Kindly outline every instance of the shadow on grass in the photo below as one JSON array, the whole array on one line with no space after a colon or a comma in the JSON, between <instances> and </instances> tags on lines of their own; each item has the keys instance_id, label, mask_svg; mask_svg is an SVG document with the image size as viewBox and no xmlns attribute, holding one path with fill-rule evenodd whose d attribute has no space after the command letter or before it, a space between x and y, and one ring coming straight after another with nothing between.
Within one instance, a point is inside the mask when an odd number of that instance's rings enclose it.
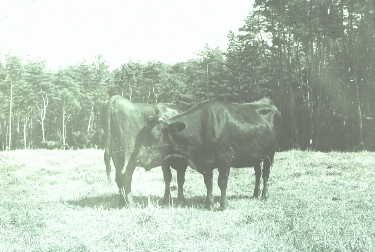
<instances>
[{"instance_id":1,"label":"shadow on grass","mask_svg":"<svg viewBox=\"0 0 375 252\"><path fill-rule=\"evenodd\" d=\"M98 209L120 209L120 198L121 200L121 205L127 208L127 203L126 205L124 201L119 194L109 194L90 197L86 197L78 199L71 200L67 200L66 203L70 205L81 207L86 207ZM153 196L155 195L150 195L150 197L144 196L133 196L133 198L136 208L146 208L149 204L149 203L163 207L169 207L169 205L164 203L163 197ZM184 207L200 209L204 210L205 202L205 196L195 196L185 199L186 203L182 205L173 203L174 207ZM237 200L244 199L249 200L253 199L249 196L241 195L231 195L233 196L228 196L228 200ZM220 202L220 196L215 196L214 199L215 205Z\"/></svg>"},{"instance_id":2,"label":"shadow on grass","mask_svg":"<svg viewBox=\"0 0 375 252\"><path fill-rule=\"evenodd\" d=\"M115 194L107 195L109 194L105 195L101 195L92 197L86 197L78 199L71 200L67 200L66 203L70 205L82 207L88 207L98 209L116 209L120 208L120 199L121 199L119 194ZM144 196L133 196L134 202L138 207L138 205L142 208L146 206L148 201L148 198ZM121 205L126 207L126 205L122 197L121 204Z\"/></svg>"},{"instance_id":3,"label":"shadow on grass","mask_svg":"<svg viewBox=\"0 0 375 252\"><path fill-rule=\"evenodd\" d=\"M185 198L185 202L182 206L174 204L174 206L192 208L204 210L206 211L205 206L206 201L206 197L205 195L203 196L197 196ZM229 201L229 205L232 203L230 203L231 201L242 200L257 200L259 199L254 199L250 196L244 195L233 195L227 197ZM220 196L214 196L214 206L213 211L220 210L219 206L220 204Z\"/></svg>"}]
</instances>

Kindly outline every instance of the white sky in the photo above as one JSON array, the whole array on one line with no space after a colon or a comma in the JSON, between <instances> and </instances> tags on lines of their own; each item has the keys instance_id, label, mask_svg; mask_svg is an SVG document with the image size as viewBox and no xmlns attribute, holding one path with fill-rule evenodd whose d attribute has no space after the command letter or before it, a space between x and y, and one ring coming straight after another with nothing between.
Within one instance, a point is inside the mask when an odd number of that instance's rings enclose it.
<instances>
[{"instance_id":1,"label":"white sky","mask_svg":"<svg viewBox=\"0 0 375 252\"><path fill-rule=\"evenodd\" d=\"M205 43L223 50L227 49L227 35L229 30L236 31L244 25L244 21L252 8L253 0L233 0L229 1L205 0L174 1L170 0L107 0L103 1L91 0L0 0L0 55L3 56L9 52L21 57L25 61L39 59L46 60L48 68L55 70L60 66L64 67L85 59L92 63L95 55L102 54L112 69L116 68L132 59L144 62L155 60L167 63L174 63L187 60L196 57L196 52L203 49Z\"/></svg>"}]
</instances>

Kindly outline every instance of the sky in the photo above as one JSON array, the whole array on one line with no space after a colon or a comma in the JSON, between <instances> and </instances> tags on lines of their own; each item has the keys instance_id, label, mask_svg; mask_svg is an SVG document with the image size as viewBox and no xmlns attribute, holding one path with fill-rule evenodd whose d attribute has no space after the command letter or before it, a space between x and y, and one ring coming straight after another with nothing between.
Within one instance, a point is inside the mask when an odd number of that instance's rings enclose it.
<instances>
[{"instance_id":1,"label":"sky","mask_svg":"<svg viewBox=\"0 0 375 252\"><path fill-rule=\"evenodd\" d=\"M49 69L54 70L85 60L93 63L95 55L101 54L108 63L111 69L117 68L122 64L131 60L145 62L154 60L172 64L197 57L196 53L201 50L206 43L213 47L218 47L223 50L227 49L227 35L230 30L236 32L244 25L244 21L252 8L253 0L234 0L228 1L206 0L191 0L187 1L175 0L108 0L104 1L90 0L17 0L7 1L1 0L0 19L0 56L11 53L22 58L24 62L28 60L45 60Z\"/></svg>"}]
</instances>

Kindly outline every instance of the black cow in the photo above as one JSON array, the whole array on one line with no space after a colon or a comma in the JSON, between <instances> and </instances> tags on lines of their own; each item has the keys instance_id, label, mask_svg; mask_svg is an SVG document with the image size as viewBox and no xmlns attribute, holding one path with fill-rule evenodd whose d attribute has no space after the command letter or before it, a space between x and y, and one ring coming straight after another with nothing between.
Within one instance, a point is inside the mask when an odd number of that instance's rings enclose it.
<instances>
[{"instance_id":1,"label":"black cow","mask_svg":"<svg viewBox=\"0 0 375 252\"><path fill-rule=\"evenodd\" d=\"M90 146L90 139L94 132L80 131L73 131L68 137L68 142L67 140L68 145L74 149L82 149L86 148Z\"/></svg>"},{"instance_id":2,"label":"black cow","mask_svg":"<svg viewBox=\"0 0 375 252\"><path fill-rule=\"evenodd\" d=\"M58 141L41 141L40 143L40 147L46 149L53 149L60 148L62 147L62 143Z\"/></svg>"},{"instance_id":3,"label":"black cow","mask_svg":"<svg viewBox=\"0 0 375 252\"><path fill-rule=\"evenodd\" d=\"M104 134L104 130L102 129L98 129L100 130L95 131L94 135L93 133L90 139L90 144L96 145L98 148L103 149L104 149L105 139Z\"/></svg>"},{"instance_id":4,"label":"black cow","mask_svg":"<svg viewBox=\"0 0 375 252\"><path fill-rule=\"evenodd\" d=\"M138 165L145 168L152 167L161 162L173 160L177 162L187 163L191 167L203 175L207 191L206 208L211 209L213 205L212 185L213 175L213 169L218 168L219 172L218 183L221 193L220 207L225 210L228 206L226 192L230 168L254 167L256 180L253 197L258 198L260 189L260 177L263 177L263 185L262 198L267 198L267 183L270 172L270 168L273 162L281 127L281 114L268 98L264 98L256 102L240 104L228 104L217 101L207 101L197 104L187 111L175 117L146 126L143 131L143 135L139 139L137 147L134 152L132 158L137 161ZM263 162L263 176L261 167L261 162ZM130 179L124 183L131 183Z\"/></svg>"},{"instance_id":5,"label":"black cow","mask_svg":"<svg viewBox=\"0 0 375 252\"><path fill-rule=\"evenodd\" d=\"M150 124L156 117L156 115L166 118L172 117L180 113L179 108L171 104L155 104L155 105L140 103L133 103L118 95L111 97L105 105L105 109L102 109L101 122L105 136L105 146L104 159L106 166L106 170L108 178L110 177L110 159L111 157L116 169L116 182L118 186L120 194L128 201L129 206L133 205L131 193L131 176L135 168L136 162L130 158L134 148L136 139L139 138L139 134L145 125ZM162 167L165 179L165 201L168 202L170 197L169 188L171 179L170 170L170 166L177 170L178 176L185 173L187 166L186 162L182 164L171 162L167 163L163 162ZM155 167L148 166L147 170L161 165L161 163L155 163ZM120 207L122 204L122 199L120 199ZM181 183L178 188L182 188ZM124 183L125 180L130 183Z\"/></svg>"}]
</instances>

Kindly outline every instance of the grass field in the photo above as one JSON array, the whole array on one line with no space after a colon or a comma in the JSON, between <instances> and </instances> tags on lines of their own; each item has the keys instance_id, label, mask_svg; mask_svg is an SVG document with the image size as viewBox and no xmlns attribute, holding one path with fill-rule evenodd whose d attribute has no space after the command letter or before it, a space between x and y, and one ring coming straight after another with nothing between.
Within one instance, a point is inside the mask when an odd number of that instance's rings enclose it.
<instances>
[{"instance_id":1,"label":"grass field","mask_svg":"<svg viewBox=\"0 0 375 252\"><path fill-rule=\"evenodd\" d=\"M117 187L114 180L107 182L101 150L78 150L72 151L50 150L21 150L0 153L0 251L210 251L374 251L375 244L374 207L374 187L375 153L368 152L352 153L326 153L293 151L277 153L269 182L269 199L265 201L250 199L254 186L254 169L231 169L228 187L229 211L209 211L202 209L206 193L202 175L189 168L186 175L185 192L187 207L166 207L158 204L165 192L161 167L147 172L137 167L133 179L133 190L137 207L118 209ZM219 206L220 191L215 181L214 190L216 210ZM174 170L172 188L176 187L176 174ZM178 197L175 189L172 196ZM217 170L213 179L217 181Z\"/></svg>"}]
</instances>

